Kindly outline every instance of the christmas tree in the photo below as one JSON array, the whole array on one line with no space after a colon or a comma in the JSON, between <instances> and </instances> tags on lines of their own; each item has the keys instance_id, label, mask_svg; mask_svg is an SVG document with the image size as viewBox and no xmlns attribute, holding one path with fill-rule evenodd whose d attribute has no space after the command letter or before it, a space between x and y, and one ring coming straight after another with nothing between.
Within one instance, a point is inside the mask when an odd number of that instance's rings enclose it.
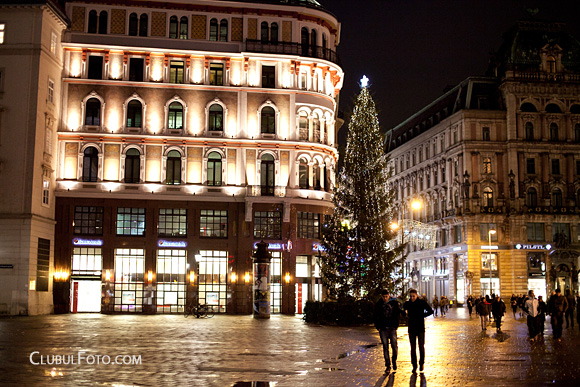
<instances>
[{"instance_id":1,"label":"christmas tree","mask_svg":"<svg viewBox=\"0 0 580 387\"><path fill-rule=\"evenodd\" d=\"M401 282L402 246L394 247L392 240L397 236L389 227L393 214L394 191L389 188L387 181L390 174L387 155L383 151L383 137L380 131L379 122L374 102L367 86L363 85L355 105L348 127L347 144L343 167L337 176L337 184L333 191L333 202L335 207L331 218L323 230L323 245L326 253L321 255L322 282L329 291L329 296L334 298L372 296L382 289L387 289L393 294L397 291Z\"/></svg>"}]
</instances>

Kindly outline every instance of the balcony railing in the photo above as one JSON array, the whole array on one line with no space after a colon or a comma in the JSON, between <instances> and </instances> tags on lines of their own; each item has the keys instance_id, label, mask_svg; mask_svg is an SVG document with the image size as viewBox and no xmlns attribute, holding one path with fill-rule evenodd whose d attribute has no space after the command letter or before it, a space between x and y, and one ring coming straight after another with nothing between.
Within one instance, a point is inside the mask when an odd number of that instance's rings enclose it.
<instances>
[{"instance_id":1,"label":"balcony railing","mask_svg":"<svg viewBox=\"0 0 580 387\"><path fill-rule=\"evenodd\" d=\"M319 46L303 45L299 43L287 42L279 42L275 43L271 42L263 42L259 40L246 39L246 51L251 52L278 54L284 54L304 56L327 60L336 63L340 65L340 62L336 52L330 49Z\"/></svg>"}]
</instances>

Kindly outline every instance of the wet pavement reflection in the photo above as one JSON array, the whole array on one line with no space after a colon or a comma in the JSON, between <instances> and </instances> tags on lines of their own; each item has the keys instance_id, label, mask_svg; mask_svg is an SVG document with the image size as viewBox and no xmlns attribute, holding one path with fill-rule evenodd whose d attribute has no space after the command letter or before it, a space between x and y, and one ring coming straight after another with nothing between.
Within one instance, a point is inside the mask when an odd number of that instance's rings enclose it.
<instances>
[{"instance_id":1,"label":"wet pavement reflection","mask_svg":"<svg viewBox=\"0 0 580 387\"><path fill-rule=\"evenodd\" d=\"M411 374L409 337L404 326L398 329L399 352L397 373L384 374L384 361L379 337L374 327L324 327L304 323L299 317L274 316L269 320L256 320L249 316L219 316L206 320L190 320L178 315L108 315L93 314L0 318L0 386L38 385L73 386L95 385L104 386L173 386L179 384L190 386L248 387L343 386L448 386L580 386L579 328L565 328L562 342L552 340L551 325L547 322L544 336L533 342L528 341L525 319L505 318L501 332L490 326L483 332L478 318L469 316L465 309L453 309L444 317L429 317L426 321L426 360L424 373ZM135 365L131 360L137 355L141 361Z\"/></svg>"}]
</instances>

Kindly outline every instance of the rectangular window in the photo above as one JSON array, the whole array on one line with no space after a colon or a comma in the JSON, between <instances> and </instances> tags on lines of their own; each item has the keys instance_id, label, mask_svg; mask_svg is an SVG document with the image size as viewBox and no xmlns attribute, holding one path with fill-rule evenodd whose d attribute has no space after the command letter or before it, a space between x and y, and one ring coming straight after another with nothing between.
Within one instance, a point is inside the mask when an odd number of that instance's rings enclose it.
<instances>
[{"instance_id":1,"label":"rectangular window","mask_svg":"<svg viewBox=\"0 0 580 387\"><path fill-rule=\"evenodd\" d=\"M210 85L223 86L223 64L217 64L214 63L210 64Z\"/></svg>"},{"instance_id":2,"label":"rectangular window","mask_svg":"<svg viewBox=\"0 0 580 387\"><path fill-rule=\"evenodd\" d=\"M491 265L491 270L493 271L497 271L497 254L492 252L491 257L491 263L490 260L490 256L489 252L487 253L482 253L482 268L485 272L486 269L489 273L490 267L490 263Z\"/></svg>"},{"instance_id":3,"label":"rectangular window","mask_svg":"<svg viewBox=\"0 0 580 387\"><path fill-rule=\"evenodd\" d=\"M530 174L534 174L536 173L535 168L535 159L531 158L528 158L526 161L527 173Z\"/></svg>"},{"instance_id":4,"label":"rectangular window","mask_svg":"<svg viewBox=\"0 0 580 387\"><path fill-rule=\"evenodd\" d=\"M102 79L103 69L103 58L104 57L100 56L91 55L90 57L89 55L88 67L88 71L87 78L90 79Z\"/></svg>"},{"instance_id":5,"label":"rectangular window","mask_svg":"<svg viewBox=\"0 0 580 387\"><path fill-rule=\"evenodd\" d=\"M440 152L443 152L445 149L445 138L443 137L441 137L440 144L441 142L440 149L441 147Z\"/></svg>"},{"instance_id":6,"label":"rectangular window","mask_svg":"<svg viewBox=\"0 0 580 387\"><path fill-rule=\"evenodd\" d=\"M118 208L117 212L116 231L116 235L139 235L141 236L145 234L145 208Z\"/></svg>"},{"instance_id":7,"label":"rectangular window","mask_svg":"<svg viewBox=\"0 0 580 387\"><path fill-rule=\"evenodd\" d=\"M528 241L532 242L533 241L545 241L544 227L544 223L527 223L527 235Z\"/></svg>"},{"instance_id":8,"label":"rectangular window","mask_svg":"<svg viewBox=\"0 0 580 387\"><path fill-rule=\"evenodd\" d=\"M228 210L201 210L200 217L200 237L214 237L227 238L228 234Z\"/></svg>"},{"instance_id":9,"label":"rectangular window","mask_svg":"<svg viewBox=\"0 0 580 387\"><path fill-rule=\"evenodd\" d=\"M45 206L49 206L50 202L50 181L44 177L43 181L42 200L42 204Z\"/></svg>"},{"instance_id":10,"label":"rectangular window","mask_svg":"<svg viewBox=\"0 0 580 387\"><path fill-rule=\"evenodd\" d=\"M143 303L143 290L145 274L145 253L144 249L115 249L115 264L114 271L115 275L114 292L114 311L125 312L141 312Z\"/></svg>"},{"instance_id":11,"label":"rectangular window","mask_svg":"<svg viewBox=\"0 0 580 387\"><path fill-rule=\"evenodd\" d=\"M576 163L576 175L580 176L580 160L577 160Z\"/></svg>"},{"instance_id":12,"label":"rectangular window","mask_svg":"<svg viewBox=\"0 0 580 387\"><path fill-rule=\"evenodd\" d=\"M558 159L553 159L551 160L552 172L550 172L554 175L560 175L560 160Z\"/></svg>"},{"instance_id":13,"label":"rectangular window","mask_svg":"<svg viewBox=\"0 0 580 387\"><path fill-rule=\"evenodd\" d=\"M73 227L74 229L74 234L81 235L103 235L103 207L81 206L76 206L75 210Z\"/></svg>"},{"instance_id":14,"label":"rectangular window","mask_svg":"<svg viewBox=\"0 0 580 387\"><path fill-rule=\"evenodd\" d=\"M5 31L5 23L0 23L0 44L2 44L4 43Z\"/></svg>"},{"instance_id":15,"label":"rectangular window","mask_svg":"<svg viewBox=\"0 0 580 387\"><path fill-rule=\"evenodd\" d=\"M281 227L282 225L281 212L277 211L261 211L263 212L256 211L254 217L254 238L259 239L259 238L268 239L281 239Z\"/></svg>"},{"instance_id":16,"label":"rectangular window","mask_svg":"<svg viewBox=\"0 0 580 387\"><path fill-rule=\"evenodd\" d=\"M498 240L497 225L494 223L480 223L480 238L481 242L489 242L489 230L496 230L496 232L492 234L491 235L491 242L496 241Z\"/></svg>"},{"instance_id":17,"label":"rectangular window","mask_svg":"<svg viewBox=\"0 0 580 387\"><path fill-rule=\"evenodd\" d=\"M306 278L310 277L309 272L310 272L308 262L308 256L298 255L300 256L296 256L296 269L295 276L298 278Z\"/></svg>"},{"instance_id":18,"label":"rectangular window","mask_svg":"<svg viewBox=\"0 0 580 387\"><path fill-rule=\"evenodd\" d=\"M53 30L51 33L51 39L50 48L51 52L55 55L57 54L57 35Z\"/></svg>"},{"instance_id":19,"label":"rectangular window","mask_svg":"<svg viewBox=\"0 0 580 387\"><path fill-rule=\"evenodd\" d=\"M36 277L36 291L48 291L49 280L50 266L50 240L41 238L38 238L37 264Z\"/></svg>"},{"instance_id":20,"label":"rectangular window","mask_svg":"<svg viewBox=\"0 0 580 387\"><path fill-rule=\"evenodd\" d=\"M301 72L300 75L300 86L302 90L307 90L307 75L305 72Z\"/></svg>"},{"instance_id":21,"label":"rectangular window","mask_svg":"<svg viewBox=\"0 0 580 387\"><path fill-rule=\"evenodd\" d=\"M158 234L161 237L187 237L187 209L164 209L159 209Z\"/></svg>"},{"instance_id":22,"label":"rectangular window","mask_svg":"<svg viewBox=\"0 0 580 387\"><path fill-rule=\"evenodd\" d=\"M443 184L446 180L445 168L443 166L441 169L441 178Z\"/></svg>"},{"instance_id":23,"label":"rectangular window","mask_svg":"<svg viewBox=\"0 0 580 387\"><path fill-rule=\"evenodd\" d=\"M206 250L200 250L201 259L199 262L199 276L198 280L199 298L199 303L209 305L215 313L220 313L226 312L226 306L231 293L228 293L228 251Z\"/></svg>"},{"instance_id":24,"label":"rectangular window","mask_svg":"<svg viewBox=\"0 0 580 387\"><path fill-rule=\"evenodd\" d=\"M275 66L262 66L262 87L265 88L274 88L276 87L275 82Z\"/></svg>"},{"instance_id":25,"label":"rectangular window","mask_svg":"<svg viewBox=\"0 0 580 387\"><path fill-rule=\"evenodd\" d=\"M272 258L271 263L270 297L271 307L271 313L281 313L282 283L282 265L281 252L271 251Z\"/></svg>"},{"instance_id":26,"label":"rectangular window","mask_svg":"<svg viewBox=\"0 0 580 387\"><path fill-rule=\"evenodd\" d=\"M184 62L182 61L170 61L170 83L179 84L183 84L184 82Z\"/></svg>"},{"instance_id":27,"label":"rectangular window","mask_svg":"<svg viewBox=\"0 0 580 387\"><path fill-rule=\"evenodd\" d=\"M141 58L130 58L129 67L129 81L141 82L143 81L144 65L144 60Z\"/></svg>"},{"instance_id":28,"label":"rectangular window","mask_svg":"<svg viewBox=\"0 0 580 387\"><path fill-rule=\"evenodd\" d=\"M51 103L54 103L54 81L51 79L49 79L48 82L48 88L47 97L47 101Z\"/></svg>"},{"instance_id":29,"label":"rectangular window","mask_svg":"<svg viewBox=\"0 0 580 387\"><path fill-rule=\"evenodd\" d=\"M319 239L320 219L320 215L316 213L298 212L297 216L298 218L298 233L298 238Z\"/></svg>"},{"instance_id":30,"label":"rectangular window","mask_svg":"<svg viewBox=\"0 0 580 387\"><path fill-rule=\"evenodd\" d=\"M101 276L102 272L102 252L101 248L83 247L77 247L73 249L73 254L71 275L76 275Z\"/></svg>"},{"instance_id":31,"label":"rectangular window","mask_svg":"<svg viewBox=\"0 0 580 387\"><path fill-rule=\"evenodd\" d=\"M428 159L430 158L429 146L427 145L425 148L425 158Z\"/></svg>"},{"instance_id":32,"label":"rectangular window","mask_svg":"<svg viewBox=\"0 0 580 387\"><path fill-rule=\"evenodd\" d=\"M570 224L566 223L553 223L552 232L553 230L553 241L557 243L558 242L566 242L570 243Z\"/></svg>"},{"instance_id":33,"label":"rectangular window","mask_svg":"<svg viewBox=\"0 0 580 387\"><path fill-rule=\"evenodd\" d=\"M482 140L485 141L491 141L490 134L490 128L488 127L483 127L482 130Z\"/></svg>"},{"instance_id":34,"label":"rectangular window","mask_svg":"<svg viewBox=\"0 0 580 387\"><path fill-rule=\"evenodd\" d=\"M461 243L463 238L462 227L461 225L456 225L454 226L455 242L453 243Z\"/></svg>"}]
</instances>

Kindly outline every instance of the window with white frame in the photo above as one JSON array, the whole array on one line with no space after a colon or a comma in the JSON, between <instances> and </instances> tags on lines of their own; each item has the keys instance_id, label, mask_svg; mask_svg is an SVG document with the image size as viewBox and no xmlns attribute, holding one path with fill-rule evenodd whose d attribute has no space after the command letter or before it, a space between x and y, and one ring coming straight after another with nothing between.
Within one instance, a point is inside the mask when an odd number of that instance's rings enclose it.
<instances>
[{"instance_id":1,"label":"window with white frame","mask_svg":"<svg viewBox=\"0 0 580 387\"><path fill-rule=\"evenodd\" d=\"M45 206L49 206L50 202L50 180L44 176L43 181L42 200L42 204Z\"/></svg>"},{"instance_id":2,"label":"window with white frame","mask_svg":"<svg viewBox=\"0 0 580 387\"><path fill-rule=\"evenodd\" d=\"M55 56L57 53L57 35L53 30L51 33L51 41L50 46L50 50Z\"/></svg>"},{"instance_id":3,"label":"window with white frame","mask_svg":"<svg viewBox=\"0 0 580 387\"><path fill-rule=\"evenodd\" d=\"M54 103L54 86L55 88L54 81L51 79L49 79L48 82L48 89L47 98L48 102L53 103Z\"/></svg>"},{"instance_id":4,"label":"window with white frame","mask_svg":"<svg viewBox=\"0 0 580 387\"><path fill-rule=\"evenodd\" d=\"M4 44L5 40L5 23L0 23L0 44Z\"/></svg>"}]
</instances>

